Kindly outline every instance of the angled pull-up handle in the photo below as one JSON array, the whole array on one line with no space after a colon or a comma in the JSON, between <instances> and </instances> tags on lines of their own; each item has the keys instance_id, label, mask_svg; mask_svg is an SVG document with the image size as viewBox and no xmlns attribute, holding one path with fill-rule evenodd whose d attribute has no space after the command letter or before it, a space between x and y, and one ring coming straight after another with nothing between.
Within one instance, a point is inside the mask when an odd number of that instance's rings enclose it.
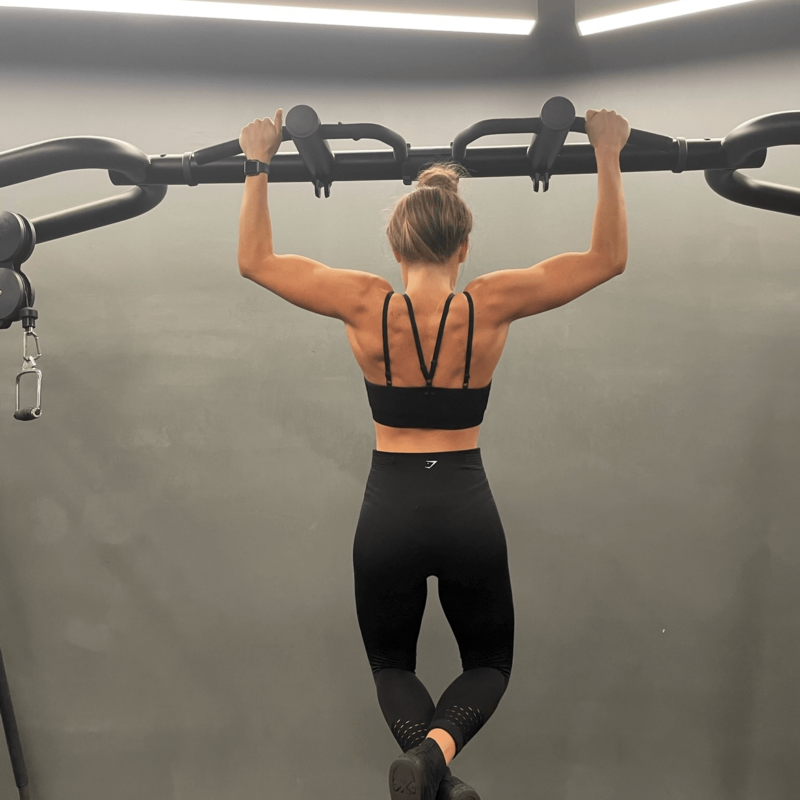
<instances>
[{"instance_id":1,"label":"angled pull-up handle","mask_svg":"<svg viewBox=\"0 0 800 800\"><path fill-rule=\"evenodd\" d=\"M452 148L453 160L461 162L467 157L467 146L480 138L491 135L502 135L518 133L529 133L540 134L545 127L554 132L564 130L586 134L585 118L574 116L574 107L568 99L561 97L553 97L543 106L541 116L534 118L486 120L476 123L458 134L453 141ZM674 148L675 140L671 137L632 128L627 144L642 148L648 148L667 153ZM564 120L572 118L566 125Z\"/></svg>"},{"instance_id":2,"label":"angled pull-up handle","mask_svg":"<svg viewBox=\"0 0 800 800\"><path fill-rule=\"evenodd\" d=\"M401 135L384 126L371 123L363 123L324 125L319 123L319 131L323 139L348 139L356 141L363 139L371 139L382 142L391 146L394 152L397 163L402 163L408 159L408 146ZM236 156L242 153L241 147L238 139L212 146L196 151L193 155L194 161L200 166ZM282 141L289 141L293 138L287 127L283 126ZM307 106L298 106L290 110L290 114L296 109L311 109ZM312 129L314 124L312 120Z\"/></svg>"},{"instance_id":3,"label":"angled pull-up handle","mask_svg":"<svg viewBox=\"0 0 800 800\"><path fill-rule=\"evenodd\" d=\"M467 146L483 136L519 133L533 133L534 137L527 152L531 167L531 176L534 183L534 190L538 192L540 180L544 182L544 191L548 191L550 178L555 163L563 148L569 132L586 133L585 118L576 117L574 105L566 98L558 96L550 99L543 106L539 118L485 120L474 125L458 134L452 145L452 159L460 163L467 161ZM632 128L628 144L661 152L670 152L675 145L675 140L669 137Z\"/></svg>"},{"instance_id":4,"label":"angled pull-up handle","mask_svg":"<svg viewBox=\"0 0 800 800\"><path fill-rule=\"evenodd\" d=\"M332 126L322 126L316 112L308 106L301 105L291 108L286 117L286 124L282 129L282 141L293 141L314 185L317 198L324 188L326 198L330 193L330 186L333 181L333 170L335 157L323 134L323 129ZM197 185L192 172L193 166L203 166L242 154L241 142L237 139L231 141L199 150L192 154L188 153L184 155L183 168L188 185Z\"/></svg>"},{"instance_id":5,"label":"angled pull-up handle","mask_svg":"<svg viewBox=\"0 0 800 800\"><path fill-rule=\"evenodd\" d=\"M704 172L706 181L713 190L723 197L738 203L766 210L800 216L800 189L756 180L738 172L744 165L748 158L771 147L787 145L800 145L800 110L765 115L746 122L736 128L723 140L722 145L730 164L738 166L728 169L708 170Z\"/></svg>"},{"instance_id":6,"label":"angled pull-up handle","mask_svg":"<svg viewBox=\"0 0 800 800\"><path fill-rule=\"evenodd\" d=\"M286 123L282 130L282 141L293 141L314 185L317 197L323 189L327 198L330 192L330 186L335 178L335 156L328 144L328 140L351 140L372 139L389 145L393 150L395 162L402 166L409 158L409 146L401 135L381 125L371 123L339 124L322 124L314 109L306 105L297 105L286 114ZM189 164L201 166L242 154L239 139L201 149L190 155Z\"/></svg>"},{"instance_id":7,"label":"angled pull-up handle","mask_svg":"<svg viewBox=\"0 0 800 800\"><path fill-rule=\"evenodd\" d=\"M477 122L457 134L451 146L452 154L452 160L462 164L467 158L467 146L483 137L494 135L523 134L538 134L541 129L541 123L539 118L510 118L508 119L490 119Z\"/></svg>"}]
</instances>

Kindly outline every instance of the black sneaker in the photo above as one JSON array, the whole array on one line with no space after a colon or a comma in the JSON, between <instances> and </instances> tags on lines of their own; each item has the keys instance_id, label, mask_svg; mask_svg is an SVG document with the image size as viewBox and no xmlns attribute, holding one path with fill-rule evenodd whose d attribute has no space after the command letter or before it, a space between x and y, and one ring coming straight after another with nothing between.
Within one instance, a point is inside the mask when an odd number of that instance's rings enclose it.
<instances>
[{"instance_id":1,"label":"black sneaker","mask_svg":"<svg viewBox=\"0 0 800 800\"><path fill-rule=\"evenodd\" d=\"M389 784L391 800L436 800L439 786L448 769L441 749L434 739L426 738L423 743L401 755L391 765L389 775Z\"/></svg>"},{"instance_id":2,"label":"black sneaker","mask_svg":"<svg viewBox=\"0 0 800 800\"><path fill-rule=\"evenodd\" d=\"M448 767L440 784L438 790L435 800L481 800L475 789L454 776Z\"/></svg>"}]
</instances>

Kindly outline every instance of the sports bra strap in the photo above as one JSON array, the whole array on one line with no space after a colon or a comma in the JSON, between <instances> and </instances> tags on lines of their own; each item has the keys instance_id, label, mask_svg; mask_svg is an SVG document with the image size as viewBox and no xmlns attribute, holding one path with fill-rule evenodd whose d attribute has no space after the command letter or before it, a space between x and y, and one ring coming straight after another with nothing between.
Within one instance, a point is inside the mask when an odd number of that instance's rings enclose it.
<instances>
[{"instance_id":1,"label":"sports bra strap","mask_svg":"<svg viewBox=\"0 0 800 800\"><path fill-rule=\"evenodd\" d=\"M391 298L394 292L390 291L386 296L383 309L382 326L384 357L385 368L386 386L392 386L390 364L388 338L388 309Z\"/></svg>"},{"instance_id":2,"label":"sports bra strap","mask_svg":"<svg viewBox=\"0 0 800 800\"><path fill-rule=\"evenodd\" d=\"M420 339L413 309L411 301L407 294L403 294L408 308L412 329L421 369L426 381L426 386L431 386L437 366L438 357L443 336L446 319L448 316L450 305L454 296L452 292L447 299L444 308L439 328L431 365L430 372L426 367Z\"/></svg>"},{"instance_id":3,"label":"sports bra strap","mask_svg":"<svg viewBox=\"0 0 800 800\"><path fill-rule=\"evenodd\" d=\"M467 389L469 384L472 347L474 328L474 305L471 296L468 292L463 291L468 301L469 309L469 321L465 368L464 382L462 388Z\"/></svg>"}]
</instances>

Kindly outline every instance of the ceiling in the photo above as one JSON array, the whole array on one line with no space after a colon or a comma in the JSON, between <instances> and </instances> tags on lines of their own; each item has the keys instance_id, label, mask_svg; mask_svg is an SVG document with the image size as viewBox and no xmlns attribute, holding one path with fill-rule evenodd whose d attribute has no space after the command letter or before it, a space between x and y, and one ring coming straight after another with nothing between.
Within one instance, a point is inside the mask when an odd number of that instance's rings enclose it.
<instances>
[{"instance_id":1,"label":"ceiling","mask_svg":"<svg viewBox=\"0 0 800 800\"><path fill-rule=\"evenodd\" d=\"M353 29L340 27L252 23L105 14L0 9L0 68L21 65L55 68L62 66L161 72L184 71L221 76L243 74L275 74L317 78L363 78L403 80L462 80L527 79L536 75L615 71L669 64L687 64L785 49L800 49L800 0L764 0L588 37L580 37L574 23L578 20L631 7L630 0L495 0L490 7L485 0L336 0L299 0L307 5L381 10L458 11L462 13L533 17L539 21L532 36L527 37ZM638 0L636 7L654 3L650 0Z\"/></svg>"}]
</instances>

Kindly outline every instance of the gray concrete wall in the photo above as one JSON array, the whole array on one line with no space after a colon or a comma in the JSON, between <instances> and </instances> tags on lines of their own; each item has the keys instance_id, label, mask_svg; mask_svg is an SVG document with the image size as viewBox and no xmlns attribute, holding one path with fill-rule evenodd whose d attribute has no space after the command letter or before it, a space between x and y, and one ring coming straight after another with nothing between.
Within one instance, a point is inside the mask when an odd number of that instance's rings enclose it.
<instances>
[{"instance_id":1,"label":"gray concrete wall","mask_svg":"<svg viewBox=\"0 0 800 800\"><path fill-rule=\"evenodd\" d=\"M27 269L37 287L45 378L44 416L30 425L12 420L13 378L19 366L20 326L0 337L0 634L36 795L41 800L216 800L223 797L371 800L385 795L386 769L398 750L380 714L356 622L351 577L351 544L374 439L365 395L340 324L296 309L237 276L236 239L241 186L172 188L162 206L142 218L39 247ZM498 370L480 446L507 532L517 612L516 664L504 704L454 765L488 800L507 798L697 800L788 800L797 796L800 693L798 674L800 393L798 219L735 205L713 194L699 174L626 174L631 251L626 274L566 307L516 324ZM106 69L3 62L0 150L66 134L120 137L150 153L181 152L232 138L252 118L307 102L327 121L374 121L396 129L416 146L446 144L462 128L481 118L534 115L549 95L566 94L579 108L614 107L640 128L691 138L722 137L743 120L797 107L798 50L693 64L512 81L454 79L292 78L284 74L191 74L108 64ZM555 177L549 194L534 195L527 178L469 182L464 191L477 219L472 251L461 283L493 269L521 267L588 245L597 187L595 176ZM335 184L330 201L317 201L310 186L274 185L271 194L276 247L344 267L374 271L401 285L382 235L384 212L405 189L398 184ZM2 190L0 207L32 217L111 194L105 174L76 172ZM420 638L419 674L436 698L459 670L456 646L433 593ZM772 150L760 179L797 184L800 149ZM0 754L0 798L14 796L10 768Z\"/></svg>"}]
</instances>

